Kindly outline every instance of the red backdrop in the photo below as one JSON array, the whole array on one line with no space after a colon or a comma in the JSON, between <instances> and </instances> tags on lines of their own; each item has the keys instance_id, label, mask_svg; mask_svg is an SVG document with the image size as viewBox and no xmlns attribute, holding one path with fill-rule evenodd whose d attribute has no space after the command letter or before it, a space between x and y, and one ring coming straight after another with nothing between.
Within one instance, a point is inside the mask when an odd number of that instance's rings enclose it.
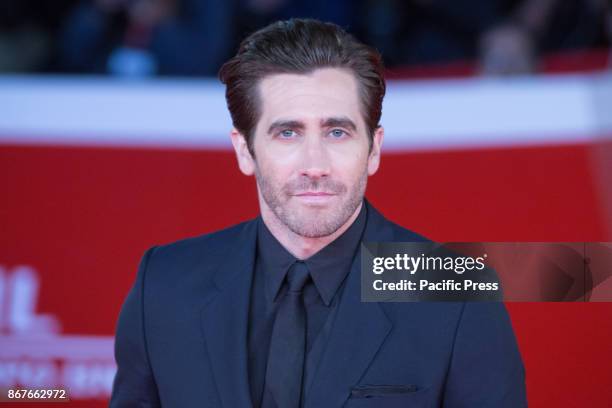
<instances>
[{"instance_id":1,"label":"red backdrop","mask_svg":"<svg viewBox=\"0 0 612 408\"><path fill-rule=\"evenodd\" d=\"M139 259L146 247L219 229L257 215L254 181L240 174L229 151L159 149L43 147L0 145L0 264L8 277L17 265L30 265L41 279L35 313L55 315L61 325L60 335L112 336L122 301L133 281ZM380 172L370 179L367 196L387 217L437 241L612 241L608 233L603 180L594 146L571 145L567 146L384 154ZM612 383L612 303L586 304L514 303L508 306L526 367L529 401L531 407L612 407L610 387ZM71 407L101 407L107 404L103 391L94 399L75 400ZM6 355L0 366L0 380L8 374Z\"/></svg>"}]
</instances>

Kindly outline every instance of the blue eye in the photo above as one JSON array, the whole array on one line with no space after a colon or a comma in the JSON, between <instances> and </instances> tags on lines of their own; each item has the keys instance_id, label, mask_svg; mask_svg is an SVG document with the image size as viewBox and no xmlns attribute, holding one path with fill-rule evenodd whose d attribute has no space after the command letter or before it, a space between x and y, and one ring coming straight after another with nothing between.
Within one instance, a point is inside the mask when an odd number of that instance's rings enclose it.
<instances>
[{"instance_id":1,"label":"blue eye","mask_svg":"<svg viewBox=\"0 0 612 408\"><path fill-rule=\"evenodd\" d=\"M333 129L330 133L330 135L334 138L340 138L346 135L347 134L344 130L338 129Z\"/></svg>"},{"instance_id":2,"label":"blue eye","mask_svg":"<svg viewBox=\"0 0 612 408\"><path fill-rule=\"evenodd\" d=\"M282 130L279 135L280 135L281 138L291 138L295 136L296 134L293 130L289 129L285 129L287 130Z\"/></svg>"}]
</instances>

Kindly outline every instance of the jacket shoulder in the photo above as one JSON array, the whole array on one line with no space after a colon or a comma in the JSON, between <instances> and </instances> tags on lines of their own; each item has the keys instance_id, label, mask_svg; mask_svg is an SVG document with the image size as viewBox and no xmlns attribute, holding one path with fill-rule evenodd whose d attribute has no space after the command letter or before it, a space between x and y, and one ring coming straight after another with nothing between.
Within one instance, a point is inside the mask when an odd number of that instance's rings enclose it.
<instances>
[{"instance_id":1,"label":"jacket shoulder","mask_svg":"<svg viewBox=\"0 0 612 408\"><path fill-rule=\"evenodd\" d=\"M432 242L430 239L418 233L403 227L390 221L387 221L390 223L394 233L396 241L407 242Z\"/></svg>"},{"instance_id":2,"label":"jacket shoulder","mask_svg":"<svg viewBox=\"0 0 612 408\"><path fill-rule=\"evenodd\" d=\"M211 282L216 266L224 262L232 257L237 248L244 246L251 237L255 237L257 218L218 231L184 239L160 246L152 247L147 270L147 279L150 290L157 286L161 291L168 284L174 284L181 282L186 285L193 284L197 282L207 284Z\"/></svg>"},{"instance_id":3,"label":"jacket shoulder","mask_svg":"<svg viewBox=\"0 0 612 408\"><path fill-rule=\"evenodd\" d=\"M372 226L372 236L383 236L389 238L390 241L399 242L431 242L431 240L418 233L404 227L389 220L367 201L366 200L369 222Z\"/></svg>"},{"instance_id":4,"label":"jacket shoulder","mask_svg":"<svg viewBox=\"0 0 612 408\"><path fill-rule=\"evenodd\" d=\"M154 252L155 258L158 259L165 257L179 257L199 255L211 255L227 249L228 245L231 245L236 242L245 230L255 224L257 220L255 219L231 226L221 230L183 239L154 247Z\"/></svg>"}]
</instances>

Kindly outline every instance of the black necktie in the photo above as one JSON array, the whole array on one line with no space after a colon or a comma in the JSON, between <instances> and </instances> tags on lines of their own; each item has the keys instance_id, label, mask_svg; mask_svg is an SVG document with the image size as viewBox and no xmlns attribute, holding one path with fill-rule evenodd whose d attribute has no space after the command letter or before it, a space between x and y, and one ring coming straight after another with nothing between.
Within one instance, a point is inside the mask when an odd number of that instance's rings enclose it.
<instances>
[{"instance_id":1,"label":"black necktie","mask_svg":"<svg viewBox=\"0 0 612 408\"><path fill-rule=\"evenodd\" d=\"M288 289L277 311L271 338L265 381L265 385L279 408L300 408L306 341L306 319L302 291L309 277L309 272L304 262L296 261L287 274ZM263 407L270 406L264 403Z\"/></svg>"}]
</instances>

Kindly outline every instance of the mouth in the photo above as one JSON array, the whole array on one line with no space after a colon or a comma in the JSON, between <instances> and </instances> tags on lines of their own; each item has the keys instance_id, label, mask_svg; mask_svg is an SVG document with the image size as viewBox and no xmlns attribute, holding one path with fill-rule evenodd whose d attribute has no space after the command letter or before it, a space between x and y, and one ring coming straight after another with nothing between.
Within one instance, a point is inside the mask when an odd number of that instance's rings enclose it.
<instances>
[{"instance_id":1,"label":"mouth","mask_svg":"<svg viewBox=\"0 0 612 408\"><path fill-rule=\"evenodd\" d=\"M329 192L313 191L307 191L294 194L293 196L299 200L304 204L309 205L314 205L316 206L325 205L332 201L332 200L337 194Z\"/></svg>"},{"instance_id":2,"label":"mouth","mask_svg":"<svg viewBox=\"0 0 612 408\"><path fill-rule=\"evenodd\" d=\"M294 194L295 196L302 197L320 197L333 196L337 194L327 192L313 191L313 192L307 191L309 192L303 192Z\"/></svg>"}]
</instances>

